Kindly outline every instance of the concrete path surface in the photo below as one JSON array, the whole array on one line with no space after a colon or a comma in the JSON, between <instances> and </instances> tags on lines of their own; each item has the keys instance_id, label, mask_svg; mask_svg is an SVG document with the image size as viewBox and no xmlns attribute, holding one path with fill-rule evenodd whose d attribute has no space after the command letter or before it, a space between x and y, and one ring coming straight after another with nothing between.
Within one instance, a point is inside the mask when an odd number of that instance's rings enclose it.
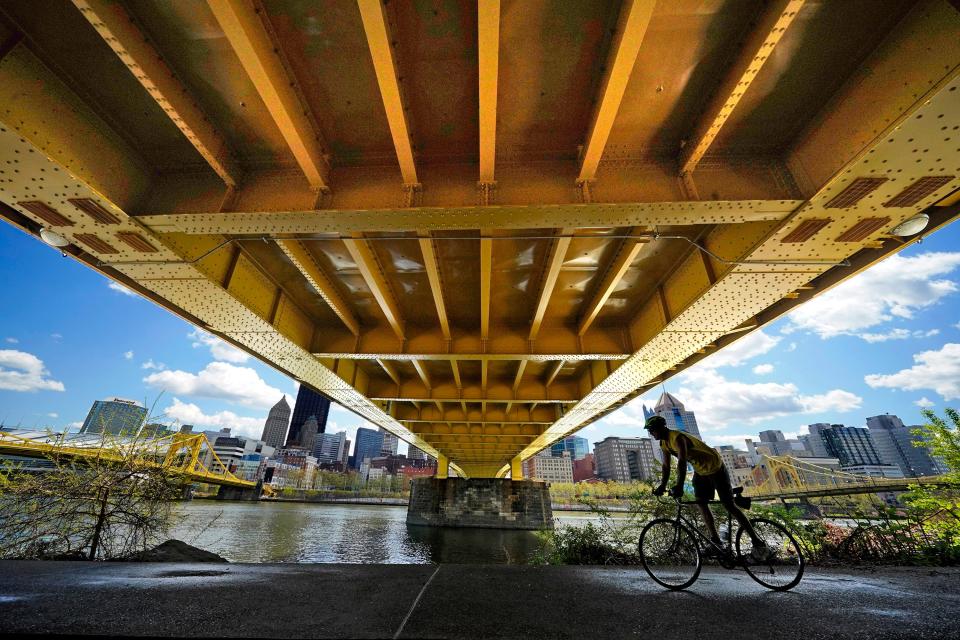
<instances>
[{"instance_id":1,"label":"concrete path surface","mask_svg":"<svg viewBox=\"0 0 960 640\"><path fill-rule=\"evenodd\" d=\"M684 638L960 638L960 569L887 568L874 571L809 568L802 583L791 593L769 593L742 572L707 568L689 592L664 592L639 568L505 566L501 565L350 565L154 564L0 561L0 633L33 633L218 637L451 638L634 638L657 639Z\"/></svg>"}]
</instances>

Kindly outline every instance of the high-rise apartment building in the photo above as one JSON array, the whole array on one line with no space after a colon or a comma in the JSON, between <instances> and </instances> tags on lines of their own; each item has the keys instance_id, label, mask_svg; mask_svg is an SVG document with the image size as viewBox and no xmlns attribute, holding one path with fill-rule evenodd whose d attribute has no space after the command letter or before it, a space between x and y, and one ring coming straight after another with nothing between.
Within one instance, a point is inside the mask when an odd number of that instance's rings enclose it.
<instances>
[{"instance_id":1,"label":"high-rise apartment building","mask_svg":"<svg viewBox=\"0 0 960 640\"><path fill-rule=\"evenodd\" d=\"M134 401L116 397L105 400L99 400L94 402L81 428L79 433L103 433L111 435L136 435L140 430L147 416L147 408Z\"/></svg>"},{"instance_id":2,"label":"high-rise apartment building","mask_svg":"<svg viewBox=\"0 0 960 640\"><path fill-rule=\"evenodd\" d=\"M261 437L262 440L275 449L283 446L287 432L291 411L285 397L282 397L270 410L266 419Z\"/></svg>"},{"instance_id":3,"label":"high-rise apartment building","mask_svg":"<svg viewBox=\"0 0 960 640\"><path fill-rule=\"evenodd\" d=\"M313 451L313 455L317 458L317 464L331 464L342 462L345 450L348 446L348 442L345 431L341 431L336 433L324 433L316 435L316 440Z\"/></svg>"},{"instance_id":4,"label":"high-rise apartment building","mask_svg":"<svg viewBox=\"0 0 960 640\"><path fill-rule=\"evenodd\" d=\"M399 442L399 438L395 435L386 430L381 427L380 431L383 435L383 441L381 447L380 455L387 456L397 455Z\"/></svg>"},{"instance_id":5,"label":"high-rise apartment building","mask_svg":"<svg viewBox=\"0 0 960 640\"><path fill-rule=\"evenodd\" d=\"M918 477L939 475L948 471L947 467L943 460L932 455L927 446L915 446L913 442L923 442L923 438L916 436L912 433L915 428L907 426L895 415L886 414L867 418L867 426L883 462L899 467L905 477Z\"/></svg>"},{"instance_id":6,"label":"high-rise apartment building","mask_svg":"<svg viewBox=\"0 0 960 640\"><path fill-rule=\"evenodd\" d=\"M842 467L866 465L882 465L883 463L869 430L862 427L849 427L838 424L826 425L822 423L809 425L810 436L809 440L812 444L819 438L829 457L834 457L838 459Z\"/></svg>"},{"instance_id":7,"label":"high-rise apartment building","mask_svg":"<svg viewBox=\"0 0 960 640\"><path fill-rule=\"evenodd\" d=\"M602 441L594 444L594 452L597 478L622 482L629 482L635 480L650 481L657 480L661 464L654 454L654 441L649 438L629 438L607 437Z\"/></svg>"},{"instance_id":8,"label":"high-rise apartment building","mask_svg":"<svg viewBox=\"0 0 960 640\"><path fill-rule=\"evenodd\" d=\"M361 427L357 429L356 441L353 465L354 469L360 469L365 459L372 459L380 456L383 444L383 432L377 430Z\"/></svg>"},{"instance_id":9,"label":"high-rise apartment building","mask_svg":"<svg viewBox=\"0 0 960 640\"><path fill-rule=\"evenodd\" d=\"M525 478L555 483L573 483L573 460L570 454L566 452L560 456L554 456L549 449L523 461L523 470Z\"/></svg>"},{"instance_id":10,"label":"high-rise apartment building","mask_svg":"<svg viewBox=\"0 0 960 640\"><path fill-rule=\"evenodd\" d=\"M316 418L318 426L317 433L324 433L330 409L330 400L324 396L306 386L302 383L299 388L286 441L286 447L303 446L301 432L303 426L311 416Z\"/></svg>"},{"instance_id":11,"label":"high-rise apartment building","mask_svg":"<svg viewBox=\"0 0 960 640\"><path fill-rule=\"evenodd\" d=\"M643 412L645 420L655 414L665 418L667 428L686 432L700 439L700 433L694 412L686 410L684 405L674 396L664 391L652 411L643 405Z\"/></svg>"},{"instance_id":12,"label":"high-rise apartment building","mask_svg":"<svg viewBox=\"0 0 960 640\"><path fill-rule=\"evenodd\" d=\"M585 438L577 436L569 436L551 445L550 450L551 454L555 456L562 456L565 452L570 454L572 460L582 460L589 452L589 441Z\"/></svg>"}]
</instances>

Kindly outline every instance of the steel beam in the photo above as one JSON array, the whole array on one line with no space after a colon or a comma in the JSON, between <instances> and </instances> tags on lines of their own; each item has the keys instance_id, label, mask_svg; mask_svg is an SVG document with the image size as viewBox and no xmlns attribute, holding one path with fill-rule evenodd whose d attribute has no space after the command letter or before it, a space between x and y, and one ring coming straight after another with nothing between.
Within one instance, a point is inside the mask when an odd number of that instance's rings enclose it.
<instances>
[{"instance_id":1,"label":"steel beam","mask_svg":"<svg viewBox=\"0 0 960 640\"><path fill-rule=\"evenodd\" d=\"M681 159L681 174L689 174L694 170L760 71L766 61L771 58L775 47L804 5L805 0L775 0L767 5L734 62L730 67L716 92L702 115L697 127L686 143Z\"/></svg>"},{"instance_id":2,"label":"steel beam","mask_svg":"<svg viewBox=\"0 0 960 640\"><path fill-rule=\"evenodd\" d=\"M622 6L599 93L583 152L578 179L579 183L595 180L598 166L611 131L655 6L655 0L625 0Z\"/></svg>"},{"instance_id":3,"label":"steel beam","mask_svg":"<svg viewBox=\"0 0 960 640\"><path fill-rule=\"evenodd\" d=\"M550 369L544 382L544 387L549 387L554 381L559 373L562 369L566 363L566 359L559 359Z\"/></svg>"},{"instance_id":4,"label":"steel beam","mask_svg":"<svg viewBox=\"0 0 960 640\"><path fill-rule=\"evenodd\" d=\"M479 79L479 161L480 167L479 178L481 182L493 183L494 179L496 137L499 42L500 0L478 0L478 49Z\"/></svg>"},{"instance_id":5,"label":"steel beam","mask_svg":"<svg viewBox=\"0 0 960 640\"><path fill-rule=\"evenodd\" d=\"M171 70L149 39L137 26L121 4L103 0L72 0L74 4L157 103L228 187L237 186L239 174L233 155L226 142L198 106L196 101Z\"/></svg>"},{"instance_id":6,"label":"steel beam","mask_svg":"<svg viewBox=\"0 0 960 640\"><path fill-rule=\"evenodd\" d=\"M401 380L395 367L391 362L381 359L377 359L376 361L387 374L390 379L399 387L401 384Z\"/></svg>"},{"instance_id":7,"label":"steel beam","mask_svg":"<svg viewBox=\"0 0 960 640\"><path fill-rule=\"evenodd\" d=\"M489 337L491 280L493 241L489 238L481 238L480 243L480 332L481 340L487 341Z\"/></svg>"},{"instance_id":8,"label":"steel beam","mask_svg":"<svg viewBox=\"0 0 960 640\"><path fill-rule=\"evenodd\" d=\"M643 240L630 238L622 240L619 248L611 263L607 267L603 276L595 290L592 297L581 313L577 332L581 337L586 333L606 302L617 286L645 244ZM636 233L636 230L631 230L631 234Z\"/></svg>"},{"instance_id":9,"label":"steel beam","mask_svg":"<svg viewBox=\"0 0 960 640\"><path fill-rule=\"evenodd\" d=\"M419 243L432 293L439 322L445 340L451 340L450 327L445 307L440 269L429 232L421 232Z\"/></svg>"},{"instance_id":10,"label":"steel beam","mask_svg":"<svg viewBox=\"0 0 960 640\"><path fill-rule=\"evenodd\" d=\"M382 232L415 232L419 230L535 229L554 228L613 228L627 226L682 226L708 224L733 224L782 220L803 203L797 200L743 200L739 201L684 201L668 202L576 203L541 205L502 205L487 207L459 207L455 208L413 207L372 210L318 210L259 212L203 213L141 216L141 221L155 231L163 233L252 235L259 237L274 237L279 234L312 236L325 233L349 234L374 230ZM484 253L491 251L496 238L481 238L481 260L489 259Z\"/></svg>"},{"instance_id":11,"label":"steel beam","mask_svg":"<svg viewBox=\"0 0 960 640\"><path fill-rule=\"evenodd\" d=\"M208 0L208 4L236 55L271 115L312 189L317 190L327 190L329 166L323 152L323 145L319 140L320 136L306 115L306 110L294 88L294 80L287 71L279 53L279 44L273 42L259 15L263 10L255 4L258 0Z\"/></svg>"},{"instance_id":12,"label":"steel beam","mask_svg":"<svg viewBox=\"0 0 960 640\"><path fill-rule=\"evenodd\" d=\"M325 273L303 242L296 240L278 240L277 244L310 284L343 322L353 335L360 336L359 322L350 308L337 290L335 285Z\"/></svg>"},{"instance_id":13,"label":"steel beam","mask_svg":"<svg viewBox=\"0 0 960 640\"><path fill-rule=\"evenodd\" d=\"M545 313L548 306L561 269L565 259L567 250L572 240L571 235L576 231L573 229L560 229L560 236L553 243L550 254L547 260L547 266L543 278L538 300L531 323L529 340L533 341L537 338Z\"/></svg>"},{"instance_id":14,"label":"steel beam","mask_svg":"<svg viewBox=\"0 0 960 640\"><path fill-rule=\"evenodd\" d=\"M382 271L372 250L362 236L358 234L354 237L342 240L358 268L364 280L399 340L405 340L403 319L385 276Z\"/></svg>"},{"instance_id":15,"label":"steel beam","mask_svg":"<svg viewBox=\"0 0 960 640\"><path fill-rule=\"evenodd\" d=\"M417 175L410 138L401 95L396 65L392 49L385 7L380 0L357 0L384 107L404 183L410 186L418 184Z\"/></svg>"}]
</instances>

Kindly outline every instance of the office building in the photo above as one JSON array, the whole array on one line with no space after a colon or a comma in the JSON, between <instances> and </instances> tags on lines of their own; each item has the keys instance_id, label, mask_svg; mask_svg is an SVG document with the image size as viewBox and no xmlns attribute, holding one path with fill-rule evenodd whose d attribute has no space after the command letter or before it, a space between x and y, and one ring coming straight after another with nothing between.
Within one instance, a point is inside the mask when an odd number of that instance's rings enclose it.
<instances>
[{"instance_id":1,"label":"office building","mask_svg":"<svg viewBox=\"0 0 960 640\"><path fill-rule=\"evenodd\" d=\"M523 461L523 472L525 478L554 483L573 483L573 459L568 451L559 456L555 456L549 449Z\"/></svg>"},{"instance_id":2,"label":"office building","mask_svg":"<svg viewBox=\"0 0 960 640\"><path fill-rule=\"evenodd\" d=\"M822 437L819 435L821 430L830 428L831 425L827 423L815 423L808 426L809 434L800 436L798 440L802 441L812 457L817 458L829 458L831 456Z\"/></svg>"},{"instance_id":3,"label":"office building","mask_svg":"<svg viewBox=\"0 0 960 640\"><path fill-rule=\"evenodd\" d=\"M284 397L282 397L270 410L266 419L261 437L262 440L272 447L279 448L284 444L288 428L291 412L289 405Z\"/></svg>"},{"instance_id":4,"label":"office building","mask_svg":"<svg viewBox=\"0 0 960 640\"><path fill-rule=\"evenodd\" d=\"M886 414L867 418L867 425L881 458L885 463L898 467L905 477L914 477L935 476L945 473L949 470L943 460L933 455L927 446L915 446L914 442L923 442L923 438L912 433L917 427L908 427L895 415Z\"/></svg>"},{"instance_id":5,"label":"office building","mask_svg":"<svg viewBox=\"0 0 960 640\"><path fill-rule=\"evenodd\" d=\"M827 425L819 423L808 426L810 433L810 441L815 442L819 438L830 457L837 458L843 468L864 465L879 465L883 464L870 432L867 428L859 427L849 427L838 424Z\"/></svg>"},{"instance_id":6,"label":"office building","mask_svg":"<svg viewBox=\"0 0 960 640\"><path fill-rule=\"evenodd\" d=\"M324 435L319 433L319 425L316 416L310 416L304 423L301 428L300 439L300 447L309 452L313 452L315 448L315 444L319 435Z\"/></svg>"},{"instance_id":7,"label":"office building","mask_svg":"<svg viewBox=\"0 0 960 640\"><path fill-rule=\"evenodd\" d=\"M579 460L573 460L573 482L581 482L596 478L595 473L594 454L589 453Z\"/></svg>"},{"instance_id":8,"label":"office building","mask_svg":"<svg viewBox=\"0 0 960 640\"><path fill-rule=\"evenodd\" d=\"M658 479L661 464L654 453L654 441L649 438L629 438L607 437L602 441L594 444L594 452L596 468L596 476L601 479L622 482L629 482L637 480L650 482Z\"/></svg>"},{"instance_id":9,"label":"office building","mask_svg":"<svg viewBox=\"0 0 960 640\"><path fill-rule=\"evenodd\" d=\"M383 432L363 427L357 429L355 449L352 466L359 470L365 459L369 460L380 456L383 444Z\"/></svg>"},{"instance_id":10,"label":"office building","mask_svg":"<svg viewBox=\"0 0 960 640\"><path fill-rule=\"evenodd\" d=\"M147 408L134 401L115 397L105 400L99 400L94 402L81 428L79 433L103 433L111 435L124 435L133 436L139 432L147 416Z\"/></svg>"},{"instance_id":11,"label":"office building","mask_svg":"<svg viewBox=\"0 0 960 640\"><path fill-rule=\"evenodd\" d=\"M648 409L646 405L642 407L645 420L654 415L659 415L665 419L667 427L674 430L679 430L700 438L700 433L694 412L686 410L684 405L674 396L664 391L653 410Z\"/></svg>"},{"instance_id":12,"label":"office building","mask_svg":"<svg viewBox=\"0 0 960 640\"><path fill-rule=\"evenodd\" d=\"M751 439L746 439L747 451L755 462L761 455L776 456L808 457L812 454L808 449L806 443L798 439L787 439L780 430L768 430L760 432L760 442L756 443Z\"/></svg>"},{"instance_id":13,"label":"office building","mask_svg":"<svg viewBox=\"0 0 960 640\"><path fill-rule=\"evenodd\" d=\"M562 456L564 452L568 452L573 460L581 460L589 453L589 441L585 438L577 436L569 436L551 445L550 450L551 454L555 456Z\"/></svg>"},{"instance_id":14,"label":"office building","mask_svg":"<svg viewBox=\"0 0 960 640\"><path fill-rule=\"evenodd\" d=\"M324 433L330 409L330 400L324 396L301 383L299 388L286 441L286 447L303 446L301 432L303 426L310 417L315 417L318 425L317 433Z\"/></svg>"},{"instance_id":15,"label":"office building","mask_svg":"<svg viewBox=\"0 0 960 640\"><path fill-rule=\"evenodd\" d=\"M263 441L242 436L227 435L217 436L212 442L213 451L227 470L241 477L250 478L251 473L255 476L261 461L271 457L275 454L275 448ZM221 469L211 457L211 464L207 467L217 473Z\"/></svg>"},{"instance_id":16,"label":"office building","mask_svg":"<svg viewBox=\"0 0 960 640\"><path fill-rule=\"evenodd\" d=\"M341 431L336 433L327 433L317 434L315 444L313 450L313 454L317 459L317 464L333 464L343 462L343 457L349 441L347 440L345 431Z\"/></svg>"},{"instance_id":17,"label":"office building","mask_svg":"<svg viewBox=\"0 0 960 640\"><path fill-rule=\"evenodd\" d=\"M418 448L412 445L408 446L407 458L411 460L426 460L427 456L425 452Z\"/></svg>"},{"instance_id":18,"label":"office building","mask_svg":"<svg viewBox=\"0 0 960 640\"><path fill-rule=\"evenodd\" d=\"M387 456L397 455L398 450L399 438L381 427L380 431L383 435L383 441L381 447L380 455Z\"/></svg>"}]
</instances>

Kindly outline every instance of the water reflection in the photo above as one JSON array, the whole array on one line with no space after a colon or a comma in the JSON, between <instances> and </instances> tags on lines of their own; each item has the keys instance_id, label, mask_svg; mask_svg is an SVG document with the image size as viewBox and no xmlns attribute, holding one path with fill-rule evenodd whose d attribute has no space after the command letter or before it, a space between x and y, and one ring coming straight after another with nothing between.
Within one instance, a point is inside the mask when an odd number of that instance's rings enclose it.
<instances>
[{"instance_id":1,"label":"water reflection","mask_svg":"<svg viewBox=\"0 0 960 640\"><path fill-rule=\"evenodd\" d=\"M537 546L536 536L533 532L490 529L463 529L407 526L405 506L341 505L285 503L241 503L194 501L179 507L181 520L170 534L188 543L219 554L233 562L372 563L394 564L453 563L526 563Z\"/></svg>"}]
</instances>

